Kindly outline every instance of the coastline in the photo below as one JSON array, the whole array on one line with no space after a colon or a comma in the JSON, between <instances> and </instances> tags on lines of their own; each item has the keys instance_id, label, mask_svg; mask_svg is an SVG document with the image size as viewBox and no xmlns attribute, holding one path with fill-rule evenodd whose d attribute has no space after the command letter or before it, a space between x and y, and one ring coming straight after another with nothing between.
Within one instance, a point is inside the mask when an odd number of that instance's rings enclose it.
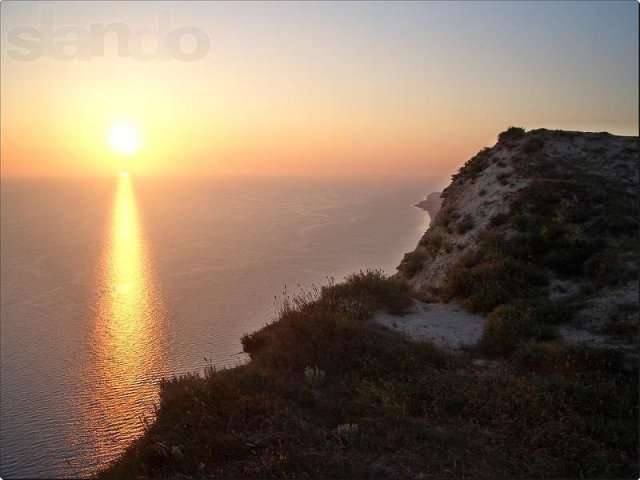
<instances>
[{"instance_id":1,"label":"coastline","mask_svg":"<svg viewBox=\"0 0 640 480\"><path fill-rule=\"evenodd\" d=\"M424 210L428 213L430 218L429 227L434 223L437 214L441 207L443 199L442 196L442 192L432 192L423 200L413 206L420 208Z\"/></svg>"}]
</instances>

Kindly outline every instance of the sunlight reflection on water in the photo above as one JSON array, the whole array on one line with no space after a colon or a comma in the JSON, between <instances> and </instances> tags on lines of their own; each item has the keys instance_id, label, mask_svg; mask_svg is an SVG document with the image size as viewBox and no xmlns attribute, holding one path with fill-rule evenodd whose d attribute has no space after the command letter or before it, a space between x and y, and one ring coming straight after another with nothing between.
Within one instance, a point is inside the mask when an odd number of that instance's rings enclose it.
<instances>
[{"instance_id":1,"label":"sunlight reflection on water","mask_svg":"<svg viewBox=\"0 0 640 480\"><path fill-rule=\"evenodd\" d=\"M108 461L133 439L141 433L144 427L143 417L149 418L158 395L157 379L166 366L166 357L162 343L165 317L161 299L155 286L148 250L138 217L136 201L130 176L119 177L108 239L99 269L100 294L97 307L97 315L91 341L93 349L92 362L88 370L93 385L85 406L86 420L93 425L96 453L100 461Z\"/></svg>"}]
</instances>

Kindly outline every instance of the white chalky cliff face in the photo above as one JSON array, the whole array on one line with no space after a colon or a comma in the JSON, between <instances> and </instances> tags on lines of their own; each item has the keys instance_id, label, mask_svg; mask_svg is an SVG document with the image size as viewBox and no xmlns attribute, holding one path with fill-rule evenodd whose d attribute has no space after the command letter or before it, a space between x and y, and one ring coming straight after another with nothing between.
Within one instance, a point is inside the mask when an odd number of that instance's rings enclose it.
<instances>
[{"instance_id":1,"label":"white chalky cliff face","mask_svg":"<svg viewBox=\"0 0 640 480\"><path fill-rule=\"evenodd\" d=\"M435 220L427 230L414 251L407 254L398 268L400 275L407 279L417 295L432 300L442 288L448 273L454 267L461 256L477 248L481 237L494 233L507 238L517 233L509 223L513 204L532 183L538 180L553 181L555 173L544 165L570 169L595 177L594 185L598 185L598 177L604 182L613 183L622 191L636 192L638 184L638 138L616 136L605 133L566 132L541 129L525 133L518 128L500 135L499 140L493 147L483 149L463 166L443 193L443 202Z\"/></svg>"}]
</instances>

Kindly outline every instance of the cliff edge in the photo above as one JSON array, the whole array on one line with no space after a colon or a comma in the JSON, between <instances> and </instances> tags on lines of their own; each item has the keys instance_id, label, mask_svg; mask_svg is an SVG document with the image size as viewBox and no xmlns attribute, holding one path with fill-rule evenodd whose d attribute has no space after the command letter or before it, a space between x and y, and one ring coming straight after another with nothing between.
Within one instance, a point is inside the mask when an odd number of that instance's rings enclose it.
<instances>
[{"instance_id":1,"label":"cliff edge","mask_svg":"<svg viewBox=\"0 0 640 480\"><path fill-rule=\"evenodd\" d=\"M520 305L540 307L540 303L557 317L549 322L561 324L560 332L568 341L634 346L637 340L638 282L637 242L638 226L638 139L602 133L567 132L541 129L529 132L513 127L499 135L497 145L482 150L462 166L442 194L444 199L435 220L420 240L415 250L406 254L398 268L400 275L408 281L417 297L429 301L456 301L472 312L487 314L498 307Z\"/></svg>"}]
</instances>

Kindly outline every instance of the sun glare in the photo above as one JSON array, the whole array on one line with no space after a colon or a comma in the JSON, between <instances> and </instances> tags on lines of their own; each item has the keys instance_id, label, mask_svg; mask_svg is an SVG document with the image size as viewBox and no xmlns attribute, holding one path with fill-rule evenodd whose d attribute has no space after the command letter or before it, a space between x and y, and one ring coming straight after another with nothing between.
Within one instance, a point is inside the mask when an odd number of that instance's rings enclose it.
<instances>
[{"instance_id":1,"label":"sun glare","mask_svg":"<svg viewBox=\"0 0 640 480\"><path fill-rule=\"evenodd\" d=\"M109 136L109 143L112 149L120 154L129 155L136 153L140 146L140 137L136 128L128 124L120 124L111 129Z\"/></svg>"}]
</instances>

